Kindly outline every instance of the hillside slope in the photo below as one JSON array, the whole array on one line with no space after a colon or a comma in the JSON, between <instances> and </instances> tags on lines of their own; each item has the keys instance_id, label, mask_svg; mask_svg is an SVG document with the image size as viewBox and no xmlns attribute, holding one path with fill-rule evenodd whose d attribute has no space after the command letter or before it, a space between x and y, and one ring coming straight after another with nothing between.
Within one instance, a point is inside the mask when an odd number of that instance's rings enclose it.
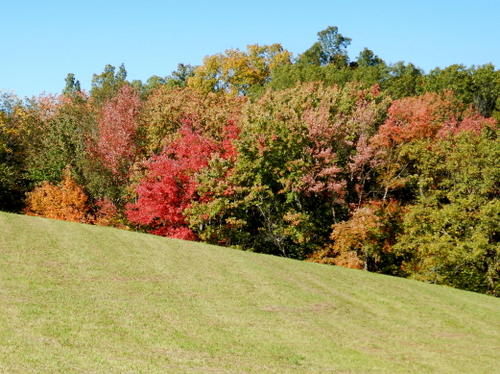
<instances>
[{"instance_id":1,"label":"hillside slope","mask_svg":"<svg viewBox=\"0 0 500 374\"><path fill-rule=\"evenodd\" d=\"M377 373L499 373L500 329L500 300L479 294L359 271L308 263L113 229L10 214L0 213L0 373Z\"/></svg>"}]
</instances>

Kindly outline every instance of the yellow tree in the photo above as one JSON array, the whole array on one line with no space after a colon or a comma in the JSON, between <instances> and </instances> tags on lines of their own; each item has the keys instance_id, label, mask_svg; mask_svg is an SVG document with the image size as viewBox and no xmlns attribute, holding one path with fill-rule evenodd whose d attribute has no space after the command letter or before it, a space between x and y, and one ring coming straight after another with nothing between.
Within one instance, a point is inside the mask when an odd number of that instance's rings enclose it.
<instances>
[{"instance_id":1,"label":"yellow tree","mask_svg":"<svg viewBox=\"0 0 500 374\"><path fill-rule=\"evenodd\" d=\"M226 50L225 53L208 56L204 59L204 63L195 70L194 76L188 79L188 86L198 89L204 92L219 91L224 91L234 95L238 95L245 94L251 86L263 85L269 78L272 70L282 65L291 64L291 53L283 48L280 44L276 44L261 46L256 44L247 46L246 52L238 49L234 49Z\"/></svg>"}]
</instances>

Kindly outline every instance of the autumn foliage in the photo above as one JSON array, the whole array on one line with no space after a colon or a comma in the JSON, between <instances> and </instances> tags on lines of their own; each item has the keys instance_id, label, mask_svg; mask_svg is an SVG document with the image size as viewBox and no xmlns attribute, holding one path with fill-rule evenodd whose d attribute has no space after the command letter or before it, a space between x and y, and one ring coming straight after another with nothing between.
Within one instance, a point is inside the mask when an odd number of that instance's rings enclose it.
<instances>
[{"instance_id":1,"label":"autumn foliage","mask_svg":"<svg viewBox=\"0 0 500 374\"><path fill-rule=\"evenodd\" d=\"M94 207L95 207L95 211L92 216L92 223L96 225L103 226L109 226L124 229L128 228L122 221L120 213L118 209L114 203L110 200L108 198L104 198L95 202Z\"/></svg>"},{"instance_id":2,"label":"autumn foliage","mask_svg":"<svg viewBox=\"0 0 500 374\"><path fill-rule=\"evenodd\" d=\"M442 138L464 131L471 131L477 134L485 127L495 127L495 121L491 118L487 119L458 102L451 92L447 92L441 95L434 93L427 93L421 96L405 98L394 101L388 111L388 118L380 128L379 133L373 139L373 143L378 146L387 147L420 139L437 137Z\"/></svg>"},{"instance_id":3,"label":"autumn foliage","mask_svg":"<svg viewBox=\"0 0 500 374\"><path fill-rule=\"evenodd\" d=\"M202 239L210 242L235 246L247 249L264 248L266 252L301 258L324 241L332 221L344 218L348 207L350 176L348 165L360 138L370 136L382 120L388 101L375 90L365 90L356 85L343 87L328 87L318 83L311 83L280 91L268 91L257 101L246 105L241 124L241 132L236 144L237 156L233 163L215 160L200 178L200 189L211 196L210 201L196 201L190 212L190 221Z\"/></svg>"},{"instance_id":4,"label":"autumn foliage","mask_svg":"<svg viewBox=\"0 0 500 374\"><path fill-rule=\"evenodd\" d=\"M140 117L141 125L141 132L143 145L148 155L161 152L166 145L173 140L178 130L188 121L191 127L197 131L216 138L220 137L222 129L228 122L237 123L241 116L242 108L246 101L245 97L232 97L219 93L210 92L205 94L190 88L175 88L161 87L151 93L145 103Z\"/></svg>"},{"instance_id":5,"label":"autumn foliage","mask_svg":"<svg viewBox=\"0 0 500 374\"><path fill-rule=\"evenodd\" d=\"M392 200L387 202L379 201L371 201L355 210L349 220L332 225L331 244L309 256L309 261L332 264L351 268L364 269L392 274L398 274L399 269L397 265L402 261L395 252L393 247L396 242L396 236L400 234L403 214L403 210L397 201Z\"/></svg>"},{"instance_id":6,"label":"autumn foliage","mask_svg":"<svg viewBox=\"0 0 500 374\"><path fill-rule=\"evenodd\" d=\"M216 142L192 129L190 121L186 120L185 125L179 130L178 138L168 145L160 155L153 157L148 161L146 175L137 188L137 202L127 205L127 217L131 222L146 226L150 232L160 235L183 239L194 240L196 236L188 225L184 213L198 197L197 192L196 173L201 169L207 166L210 159L214 153L223 151Z\"/></svg>"},{"instance_id":7,"label":"autumn foliage","mask_svg":"<svg viewBox=\"0 0 500 374\"><path fill-rule=\"evenodd\" d=\"M69 170L67 169L61 182L56 185L46 182L36 188L28 195L25 212L26 214L75 222L80 222L85 223L89 221L88 212L89 214L88 198L82 188L74 181Z\"/></svg>"},{"instance_id":8,"label":"autumn foliage","mask_svg":"<svg viewBox=\"0 0 500 374\"><path fill-rule=\"evenodd\" d=\"M138 230L174 238L195 240L247 250L425 280L493 294L498 292L498 195L498 120L500 116L500 72L490 64L468 68L458 64L426 74L411 63L387 64L367 48L353 61L346 52L351 40L340 34L335 26L318 32L318 41L296 58L279 44L249 45L246 50L231 49L206 57L201 66L180 65L169 77L153 76L145 82L128 82L125 67L106 66L102 74L94 75L90 94L83 91L73 75L68 75L63 95L43 95L24 101L0 94L0 208L47 217Z\"/></svg>"},{"instance_id":9,"label":"autumn foliage","mask_svg":"<svg viewBox=\"0 0 500 374\"><path fill-rule=\"evenodd\" d=\"M104 165L116 176L122 176L127 173L128 168L133 161L138 151L135 140L136 132L138 125L137 119L141 103L138 95L134 89L128 85L124 85L118 92L117 95L104 105L99 123L98 131L99 135L94 149Z\"/></svg>"}]
</instances>

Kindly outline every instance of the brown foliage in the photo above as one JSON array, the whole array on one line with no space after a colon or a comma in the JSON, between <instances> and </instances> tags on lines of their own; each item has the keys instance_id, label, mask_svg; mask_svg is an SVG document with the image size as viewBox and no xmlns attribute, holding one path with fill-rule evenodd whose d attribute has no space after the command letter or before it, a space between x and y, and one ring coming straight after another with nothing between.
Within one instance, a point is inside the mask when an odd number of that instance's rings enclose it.
<instances>
[{"instance_id":1,"label":"brown foliage","mask_svg":"<svg viewBox=\"0 0 500 374\"><path fill-rule=\"evenodd\" d=\"M309 261L313 262L331 264L357 269L378 270L381 266L388 267L393 265L390 259L401 219L402 210L397 201L382 202L378 201L373 201L356 209L349 220L333 225L333 231L331 235L332 243L324 248L310 255Z\"/></svg>"},{"instance_id":2,"label":"brown foliage","mask_svg":"<svg viewBox=\"0 0 500 374\"><path fill-rule=\"evenodd\" d=\"M103 226L109 226L118 228L123 229L129 228L121 222L119 213L117 208L113 202L106 198L99 200L95 203L96 211L93 217L93 224Z\"/></svg>"}]
</instances>

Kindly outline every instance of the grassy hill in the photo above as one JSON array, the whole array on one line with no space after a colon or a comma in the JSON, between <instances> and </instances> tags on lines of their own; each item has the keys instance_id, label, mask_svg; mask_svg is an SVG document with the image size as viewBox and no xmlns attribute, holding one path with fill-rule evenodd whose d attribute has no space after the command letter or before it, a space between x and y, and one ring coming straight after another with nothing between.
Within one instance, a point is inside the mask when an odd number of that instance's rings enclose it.
<instances>
[{"instance_id":1,"label":"grassy hill","mask_svg":"<svg viewBox=\"0 0 500 374\"><path fill-rule=\"evenodd\" d=\"M0 213L0 373L435 373L500 373L500 300L489 296L359 271L297 261L112 229L10 214Z\"/></svg>"}]
</instances>

